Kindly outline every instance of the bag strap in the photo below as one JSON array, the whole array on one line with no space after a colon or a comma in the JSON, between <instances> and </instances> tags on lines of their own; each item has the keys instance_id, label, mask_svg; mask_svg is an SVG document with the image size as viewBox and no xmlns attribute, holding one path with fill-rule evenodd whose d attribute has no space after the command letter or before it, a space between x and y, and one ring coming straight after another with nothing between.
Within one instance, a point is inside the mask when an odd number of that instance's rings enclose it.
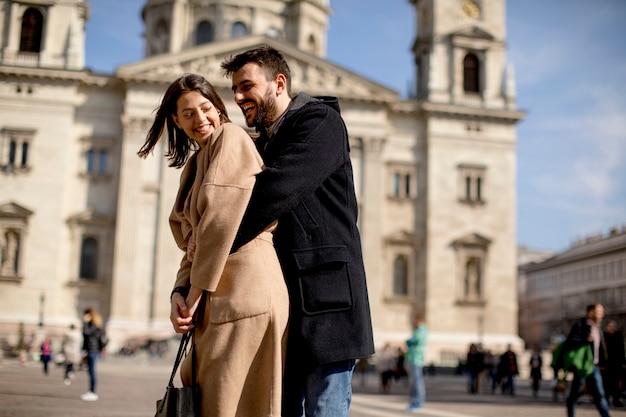
<instances>
[{"instance_id":1,"label":"bag strap","mask_svg":"<svg viewBox=\"0 0 626 417\"><path fill-rule=\"evenodd\" d=\"M168 384L169 387L174 387L173 382L177 371L183 359L186 355L189 342L191 339L192 345L191 351L192 357L192 385L196 386L196 373L197 363L195 343L195 327L182 336L170 378ZM206 300L206 290L201 294L201 299L198 306L195 321L197 323L201 323L203 319Z\"/></svg>"},{"instance_id":2,"label":"bag strap","mask_svg":"<svg viewBox=\"0 0 626 417\"><path fill-rule=\"evenodd\" d=\"M174 364L168 384L169 388L174 386L173 382L177 371L184 356L186 356L187 347L190 339L192 338L192 334L194 333L193 329L186 333L183 334Z\"/></svg>"}]
</instances>

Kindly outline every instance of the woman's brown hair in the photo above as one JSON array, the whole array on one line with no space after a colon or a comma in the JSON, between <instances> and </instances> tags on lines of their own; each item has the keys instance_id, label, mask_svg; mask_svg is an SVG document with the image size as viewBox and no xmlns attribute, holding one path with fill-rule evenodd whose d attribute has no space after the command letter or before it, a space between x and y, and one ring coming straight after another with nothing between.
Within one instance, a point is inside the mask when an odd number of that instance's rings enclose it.
<instances>
[{"instance_id":1,"label":"woman's brown hair","mask_svg":"<svg viewBox=\"0 0 626 417\"><path fill-rule=\"evenodd\" d=\"M212 84L203 77L197 74L184 74L172 83L166 91L160 105L156 110L155 119L148 133L144 144L138 152L139 157L145 158L153 150L166 128L168 139L168 148L165 155L170 162L169 166L179 168L184 166L191 152L199 149L199 145L187 136L183 130L177 127L172 117L177 111L177 101L182 94L191 91L196 91L212 102L220 114L220 123L230 122L225 105Z\"/></svg>"}]
</instances>

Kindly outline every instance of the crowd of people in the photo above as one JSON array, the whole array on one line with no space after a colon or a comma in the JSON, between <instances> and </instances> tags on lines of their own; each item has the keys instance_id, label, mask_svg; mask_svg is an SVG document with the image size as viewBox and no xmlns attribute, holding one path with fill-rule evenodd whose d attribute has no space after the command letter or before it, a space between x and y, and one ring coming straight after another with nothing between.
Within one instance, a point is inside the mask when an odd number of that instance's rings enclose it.
<instances>
[{"instance_id":1,"label":"crowd of people","mask_svg":"<svg viewBox=\"0 0 626 417\"><path fill-rule=\"evenodd\" d=\"M463 369L467 375L468 379L468 385L467 389L469 394L477 394L483 391L494 394L499 384L502 394L515 395L515 379L519 374L517 356L509 344L504 353L497 357L488 349L483 349L481 345L476 343L472 343L469 348L463 365ZM483 386L483 381L486 381L486 386Z\"/></svg>"}]
</instances>

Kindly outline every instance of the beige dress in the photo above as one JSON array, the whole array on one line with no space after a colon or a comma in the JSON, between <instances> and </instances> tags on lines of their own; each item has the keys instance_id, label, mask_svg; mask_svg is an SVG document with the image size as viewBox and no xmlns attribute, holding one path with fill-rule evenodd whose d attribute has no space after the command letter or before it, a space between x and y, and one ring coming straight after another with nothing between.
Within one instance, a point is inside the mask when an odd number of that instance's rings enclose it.
<instances>
[{"instance_id":1,"label":"beige dress","mask_svg":"<svg viewBox=\"0 0 626 417\"><path fill-rule=\"evenodd\" d=\"M183 171L178 195L170 217L170 225L179 248L186 250L188 239L193 234L197 242L193 263L189 263L184 255L174 287L192 284L207 291L203 322L196 325L197 381L200 386L201 417L257 417L281 415L282 375L286 342L289 305L287 290L272 240L275 223L233 254L229 254L232 244L255 182L255 177L263 168L262 160L248 134L241 128L228 122L216 130L205 147L190 158ZM181 377L185 385L191 385L191 354L181 366Z\"/></svg>"}]
</instances>

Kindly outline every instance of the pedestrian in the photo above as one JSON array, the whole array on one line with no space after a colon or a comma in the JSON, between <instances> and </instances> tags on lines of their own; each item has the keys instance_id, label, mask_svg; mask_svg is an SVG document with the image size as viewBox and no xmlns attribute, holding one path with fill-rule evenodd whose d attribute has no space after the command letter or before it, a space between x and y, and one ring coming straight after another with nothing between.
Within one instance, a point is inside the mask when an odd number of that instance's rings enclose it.
<instances>
[{"instance_id":1,"label":"pedestrian","mask_svg":"<svg viewBox=\"0 0 626 417\"><path fill-rule=\"evenodd\" d=\"M381 352L377 355L377 369L380 375L380 392L385 393L390 393L393 380L395 360L394 351L393 347L390 343L386 343L383 348Z\"/></svg>"},{"instance_id":2,"label":"pedestrian","mask_svg":"<svg viewBox=\"0 0 626 417\"><path fill-rule=\"evenodd\" d=\"M258 175L252 196L232 249L237 249L274 221L279 221L275 242L289 291L291 307L283 399L283 417L301 416L305 410L307 417L348 417L351 394L351 381L356 359L368 357L375 352L366 280L357 221L358 204L356 198L347 131L336 98L313 98L305 93L299 93L292 98L290 69L282 54L271 47L263 46L242 53L224 61L221 67L232 81L232 91L249 127L255 127L259 136L255 142L265 162L265 169Z\"/></svg>"},{"instance_id":3,"label":"pedestrian","mask_svg":"<svg viewBox=\"0 0 626 417\"><path fill-rule=\"evenodd\" d=\"M468 393L475 394L479 392L479 376L483 366L484 362L482 354L478 349L478 347L475 343L471 343L467 353L466 358L465 368L468 374Z\"/></svg>"},{"instance_id":4,"label":"pedestrian","mask_svg":"<svg viewBox=\"0 0 626 417\"><path fill-rule=\"evenodd\" d=\"M512 350L511 344L509 344L506 351L501 356L498 366L498 370L501 380L501 388L502 394L509 394L514 397L515 393L515 378L519 373L516 354Z\"/></svg>"},{"instance_id":5,"label":"pedestrian","mask_svg":"<svg viewBox=\"0 0 626 417\"><path fill-rule=\"evenodd\" d=\"M617 330L617 322L612 319L607 321L604 332L604 336L607 352L606 360L601 361L600 364L607 401L611 399L613 407L624 407L621 397L621 378L626 368L626 364L624 344L624 338L622 332Z\"/></svg>"},{"instance_id":6,"label":"pedestrian","mask_svg":"<svg viewBox=\"0 0 626 417\"><path fill-rule=\"evenodd\" d=\"M42 343L40 347L40 360L43 365L43 371L46 376L49 372L49 363L52 357L52 347L50 338L46 337Z\"/></svg>"},{"instance_id":7,"label":"pedestrian","mask_svg":"<svg viewBox=\"0 0 626 417\"><path fill-rule=\"evenodd\" d=\"M83 320L83 349L86 353L87 366L89 375L89 391L81 395L81 399L85 401L95 401L99 399L96 393L96 363L100 355L102 348L102 337L103 333L102 320L100 315L94 308L89 308L84 311Z\"/></svg>"},{"instance_id":8,"label":"pedestrian","mask_svg":"<svg viewBox=\"0 0 626 417\"><path fill-rule=\"evenodd\" d=\"M64 381L65 385L70 385L75 376L74 365L79 363L81 360L81 336L80 332L72 322L63 336L62 349L65 359L65 364Z\"/></svg>"},{"instance_id":9,"label":"pedestrian","mask_svg":"<svg viewBox=\"0 0 626 417\"><path fill-rule=\"evenodd\" d=\"M408 411L418 410L422 408L426 397L426 393L424 381L424 374L425 352L427 340L427 327L421 314L417 314L414 318L413 323L413 332L411 338L406 341L408 349L407 351L406 360L409 366L409 370L410 386Z\"/></svg>"},{"instance_id":10,"label":"pedestrian","mask_svg":"<svg viewBox=\"0 0 626 417\"><path fill-rule=\"evenodd\" d=\"M576 404L582 392L583 386L586 386L587 391L592 397L601 417L609 417L608 405L603 386L599 364L602 356L606 361L607 352L601 327L601 323L604 316L604 307L600 304L589 304L586 309L587 315L576 322L572 327L565 342L563 349L567 351L575 351L582 349L583 357L586 353L587 360L582 362L577 366L569 368L574 374L571 382L570 391L566 401L568 417L574 417Z\"/></svg>"},{"instance_id":11,"label":"pedestrian","mask_svg":"<svg viewBox=\"0 0 626 417\"><path fill-rule=\"evenodd\" d=\"M532 388L533 396L536 397L538 396L540 386L540 382L542 378L542 372L541 372L543 364L542 356L538 347L534 347L530 359L529 363L530 367L530 376L532 383Z\"/></svg>"},{"instance_id":12,"label":"pedestrian","mask_svg":"<svg viewBox=\"0 0 626 417\"><path fill-rule=\"evenodd\" d=\"M357 361L356 365L356 369L357 371L360 375L360 384L363 388L366 384L366 381L370 366L369 359L370 358L362 358Z\"/></svg>"},{"instance_id":13,"label":"pedestrian","mask_svg":"<svg viewBox=\"0 0 626 417\"><path fill-rule=\"evenodd\" d=\"M486 349L483 354L483 373L486 377L488 383L489 383L488 387L490 388L490 393L494 395L495 391L497 382L496 381L496 366L495 359L490 349Z\"/></svg>"},{"instance_id":14,"label":"pedestrian","mask_svg":"<svg viewBox=\"0 0 626 417\"><path fill-rule=\"evenodd\" d=\"M395 359L395 363L393 371L393 378L395 382L397 382L408 377L408 373L406 367L406 356L404 351L401 347L397 347L396 352Z\"/></svg>"},{"instance_id":15,"label":"pedestrian","mask_svg":"<svg viewBox=\"0 0 626 417\"><path fill-rule=\"evenodd\" d=\"M230 122L225 106L215 89L204 77L196 74L184 74L168 86L139 155L144 158L154 149L163 134L167 130L168 146L167 156L171 167L183 168L179 188L170 217L170 227L177 244L184 252L171 297L171 320L176 333L185 333L194 328L195 355L188 355L181 367L181 378L184 386L192 386L195 373L201 415L214 417L231 416L277 416L281 414L281 384L289 305L288 293L273 243L276 222L268 223L251 241L229 256L238 227L249 200L256 177L263 169L263 163L252 140L244 129Z\"/></svg>"}]
</instances>

